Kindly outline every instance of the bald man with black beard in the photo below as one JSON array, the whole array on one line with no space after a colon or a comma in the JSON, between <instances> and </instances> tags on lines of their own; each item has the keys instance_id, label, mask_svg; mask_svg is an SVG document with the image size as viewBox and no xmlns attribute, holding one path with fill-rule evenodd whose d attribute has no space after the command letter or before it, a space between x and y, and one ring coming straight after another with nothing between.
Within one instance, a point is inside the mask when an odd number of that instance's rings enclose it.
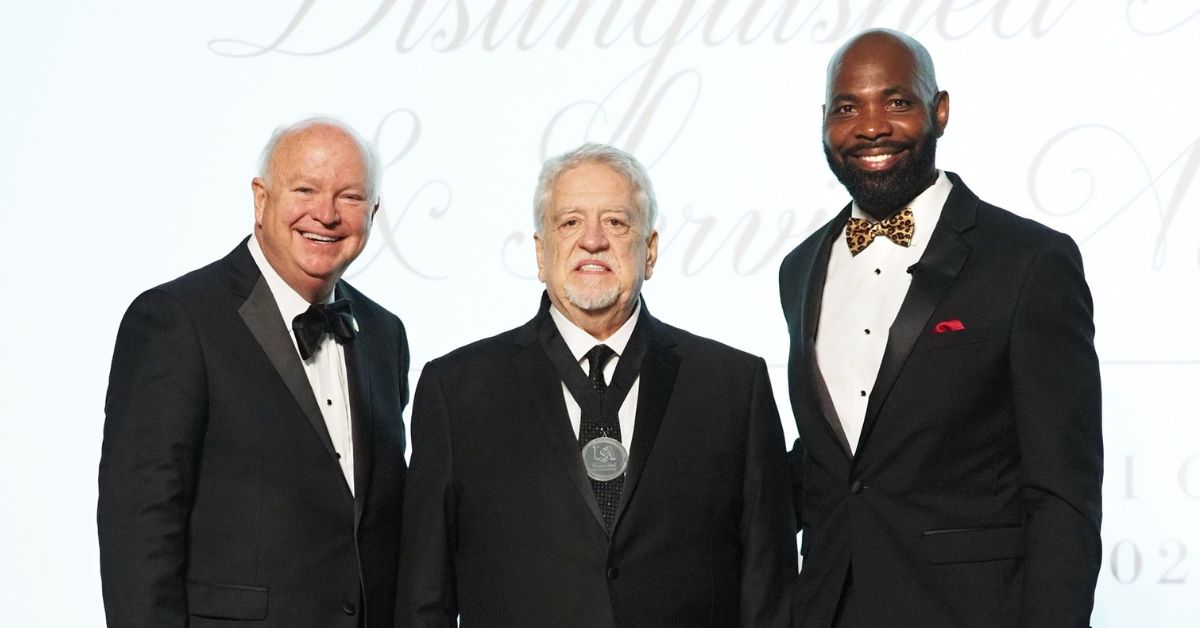
<instances>
[{"instance_id":1,"label":"bald man with black beard","mask_svg":"<svg viewBox=\"0 0 1200 628\"><path fill-rule=\"evenodd\" d=\"M793 453L796 501L804 555L797 599L798 625L809 627L1071 627L1088 625L1100 561L1102 451L1100 375L1093 340L1092 302L1078 248L1070 237L980 200L956 174L935 168L936 144L949 122L949 94L938 89L930 54L917 41L895 31L871 30L852 38L829 61L822 140L829 165L854 201L789 254L779 271L781 300L790 333L789 388L800 437Z\"/></svg>"}]
</instances>

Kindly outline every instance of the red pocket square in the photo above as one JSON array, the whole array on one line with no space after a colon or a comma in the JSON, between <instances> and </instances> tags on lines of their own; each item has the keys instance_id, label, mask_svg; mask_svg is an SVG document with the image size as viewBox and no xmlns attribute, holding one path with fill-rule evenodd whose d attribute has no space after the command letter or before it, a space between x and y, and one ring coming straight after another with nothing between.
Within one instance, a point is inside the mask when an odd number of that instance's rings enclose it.
<instances>
[{"instance_id":1,"label":"red pocket square","mask_svg":"<svg viewBox=\"0 0 1200 628\"><path fill-rule=\"evenodd\" d=\"M944 333L954 331L960 331L965 329L963 323L957 319L952 319L937 323L933 329L933 333Z\"/></svg>"}]
</instances>

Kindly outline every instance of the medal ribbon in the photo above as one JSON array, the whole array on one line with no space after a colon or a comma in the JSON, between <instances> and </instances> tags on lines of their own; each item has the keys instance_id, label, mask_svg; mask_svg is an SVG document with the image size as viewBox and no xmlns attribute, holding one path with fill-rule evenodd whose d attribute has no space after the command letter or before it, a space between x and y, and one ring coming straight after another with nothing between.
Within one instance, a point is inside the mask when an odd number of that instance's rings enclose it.
<instances>
[{"instance_id":1,"label":"medal ribbon","mask_svg":"<svg viewBox=\"0 0 1200 628\"><path fill-rule=\"evenodd\" d=\"M648 317L641 315L617 364L612 380L600 396L591 378L583 373L578 362L574 358L550 316L546 316L542 324L540 338L543 349L569 392L581 409L579 433L582 461L588 476L606 528L610 533L623 490L624 471L629 452L620 442L619 408L627 397L637 376L648 349ZM615 468L601 470L591 467L589 455L597 455L595 447L604 448L603 440L614 440L618 449L620 461ZM593 368L602 369L604 365L599 363ZM602 373L596 373L597 377L602 381Z\"/></svg>"},{"instance_id":2,"label":"medal ribbon","mask_svg":"<svg viewBox=\"0 0 1200 628\"><path fill-rule=\"evenodd\" d=\"M624 352L620 354L614 375L602 398L594 393L591 382L571 353L551 318L547 316L542 328L540 338L543 349L572 397L581 408L581 413L586 413L605 429L610 429L616 425L619 429L618 412L638 375L648 349L647 317L640 315Z\"/></svg>"}]
</instances>

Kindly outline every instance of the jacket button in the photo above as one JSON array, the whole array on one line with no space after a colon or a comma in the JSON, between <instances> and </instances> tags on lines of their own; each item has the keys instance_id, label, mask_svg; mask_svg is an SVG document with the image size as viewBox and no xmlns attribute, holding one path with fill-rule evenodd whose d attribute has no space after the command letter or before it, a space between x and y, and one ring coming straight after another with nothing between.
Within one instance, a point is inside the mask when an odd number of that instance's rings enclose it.
<instances>
[{"instance_id":1,"label":"jacket button","mask_svg":"<svg viewBox=\"0 0 1200 628\"><path fill-rule=\"evenodd\" d=\"M342 611L347 615L352 616L356 614L358 609L355 604L350 602L346 602L346 603L342 605Z\"/></svg>"},{"instance_id":2,"label":"jacket button","mask_svg":"<svg viewBox=\"0 0 1200 628\"><path fill-rule=\"evenodd\" d=\"M614 567L610 567L607 571L607 576L609 580L616 580L619 574L618 569Z\"/></svg>"},{"instance_id":3,"label":"jacket button","mask_svg":"<svg viewBox=\"0 0 1200 628\"><path fill-rule=\"evenodd\" d=\"M850 487L851 493L857 494L861 493L865 486L860 480L856 480L851 483Z\"/></svg>"}]
</instances>

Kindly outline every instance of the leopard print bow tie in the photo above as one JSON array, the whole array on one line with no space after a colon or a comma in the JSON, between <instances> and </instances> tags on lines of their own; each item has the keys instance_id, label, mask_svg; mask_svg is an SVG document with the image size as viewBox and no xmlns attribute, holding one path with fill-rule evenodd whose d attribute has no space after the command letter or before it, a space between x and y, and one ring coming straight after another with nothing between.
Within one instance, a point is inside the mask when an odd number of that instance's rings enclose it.
<instances>
[{"instance_id":1,"label":"leopard print bow tie","mask_svg":"<svg viewBox=\"0 0 1200 628\"><path fill-rule=\"evenodd\" d=\"M904 247L910 247L915 230L915 224L912 211L908 207L879 222L875 223L861 218L851 217L846 226L846 240L852 255L857 255L873 242L878 235L883 235L897 244Z\"/></svg>"}]
</instances>

